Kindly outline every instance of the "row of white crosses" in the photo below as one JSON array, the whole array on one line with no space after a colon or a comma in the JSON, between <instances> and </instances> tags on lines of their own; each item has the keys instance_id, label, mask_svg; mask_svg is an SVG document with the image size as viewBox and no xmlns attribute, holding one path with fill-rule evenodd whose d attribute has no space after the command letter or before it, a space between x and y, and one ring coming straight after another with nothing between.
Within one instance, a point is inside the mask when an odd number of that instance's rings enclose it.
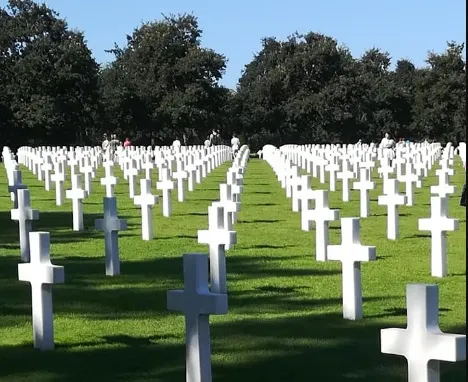
<instances>
[{"instance_id":1,"label":"row of white crosses","mask_svg":"<svg viewBox=\"0 0 468 382\"><path fill-rule=\"evenodd\" d=\"M440 381L439 361L461 361L466 359L466 335L443 334L438 327L438 298L436 285L409 284L407 288L408 329L385 329L381 331L381 349L383 353L395 354L405 356L408 361L408 382L436 382ZM310 229L310 221L314 220L316 224L317 244L316 256L318 261L331 260L341 261L343 270L342 279L343 307L343 317L349 319L357 319L362 317L362 300L360 262L377 260L375 247L362 246L359 239L359 218L341 218L341 232L342 240L341 245L325 245L328 241L328 222L338 219L339 210L328 209L328 192L324 190L310 190L310 177L305 175L300 178L303 179L300 202L307 212L301 220L302 228L306 230ZM276 162L272 158L275 150L263 148L262 153L271 164ZM447 202L447 198L433 197L431 203L442 203L439 210L443 209ZM308 203L313 198L316 202L315 210L308 210ZM445 227L453 225L453 219L445 219ZM427 223L422 219L423 223L429 226L434 223L429 218ZM397 181L393 180L391 184L394 188ZM434 245L440 246L440 239ZM444 226L439 222L436 227ZM439 269L443 266L438 264Z\"/></svg>"},{"instance_id":2,"label":"row of white crosses","mask_svg":"<svg viewBox=\"0 0 468 382\"><path fill-rule=\"evenodd\" d=\"M232 183L220 184L220 200L212 203L208 210L208 230L198 230L198 242L209 246L209 255L199 254L187 254L183 255L184 285L184 290L172 290L167 292L167 310L181 312L185 315L186 336L186 382L208 382L212 380L211 365L211 345L209 319L209 315L218 315L227 314L228 310L226 266L226 250L231 248L237 241L237 234L233 229L234 215L239 209L243 178L250 152L247 146L242 146L234 159L233 164L227 173L227 181ZM223 194L226 190L228 195Z\"/></svg>"},{"instance_id":3,"label":"row of white crosses","mask_svg":"<svg viewBox=\"0 0 468 382\"><path fill-rule=\"evenodd\" d=\"M288 145L284 150L279 150L271 146L265 146L262 152L264 159L269 161L286 191L286 196L292 197L292 210L296 212L302 211L301 225L304 230L310 230L310 221L315 221L316 229L316 252L318 261L324 261L328 236L328 222L338 220L338 211L328 209L328 196L318 196L316 210L308 209L309 201L314 199L314 193L310 191L310 179L304 175L300 176L300 167L292 163L294 159L303 165L308 161L298 158L299 146ZM448 201L444 201L449 195L455 192L455 187L449 184L449 176L453 175L454 170L449 167L451 154L444 154L453 151L449 144L444 150L440 150L440 145L420 146L419 150L433 153L426 155L430 166L438 160L441 168L435 171L440 181L437 186L431 186L431 192L437 196L431 198L431 217L429 225L424 225L426 220L422 219L420 229L431 231L431 275L438 277L444 277L447 273L446 232L458 229L458 221L448 217ZM378 196L378 204L387 207L387 239L396 240L399 235L399 206L408 205L407 200L413 196L412 185L407 184L407 191L405 195L398 193L399 180L388 177L388 171L378 171L383 175L384 185L383 189L384 195ZM361 195L360 202L360 217L366 217L370 216L369 205L369 190L374 189L375 185L370 179L370 170L373 166L370 161L365 161L359 168L360 180L354 183L353 188L358 189ZM414 175L411 168L411 162L406 162L407 172L400 177L406 180L405 175L417 182L420 177ZM409 158L410 154L398 150L400 156L394 161L398 164L405 164L404 157ZM342 179L348 179L353 172L346 168L342 173ZM382 158L383 168L390 165ZM343 200L347 199L348 194L346 191ZM371 153L363 156L372 157ZM353 152L352 148L347 150Z\"/></svg>"},{"instance_id":4,"label":"row of white crosses","mask_svg":"<svg viewBox=\"0 0 468 382\"><path fill-rule=\"evenodd\" d=\"M98 148L63 148L45 147L37 148L23 147L18 150L18 157L21 163L29 168L41 180L45 179L46 189L50 189L50 180L55 181L56 197L56 205L63 205L64 195L72 201L73 221L73 231L83 231L83 200L87 198L92 191L92 180L96 175L96 171L102 163L105 169L105 177L101 179L101 183L106 189L106 196L111 198L114 194L114 187L120 181L114 175L114 163L110 158L109 153L104 153ZM129 196L135 199L136 185L136 179L140 170L145 169L146 179L151 179L151 170L158 166L160 178L156 185L157 189L162 191L163 197L163 216L167 217L171 216L171 191L175 188L172 175L177 179L178 201L184 201L184 179L188 179L188 190L192 191L196 182L200 183L212 170L230 158L230 148L226 146L215 146L207 149L197 146L179 147L149 148L133 148L129 150L119 149L112 159L116 159L129 183ZM72 188L64 193L63 186L66 176L66 167L70 168ZM21 181L12 179L11 187L21 187ZM146 191L152 189L146 186L146 182L142 182L143 200ZM173 175L172 166L177 162L177 170ZM52 167L55 172L51 174ZM187 171L183 170L187 165ZM146 210L147 206L141 207Z\"/></svg>"},{"instance_id":5,"label":"row of white crosses","mask_svg":"<svg viewBox=\"0 0 468 382\"><path fill-rule=\"evenodd\" d=\"M360 233L359 218L341 218L341 224L342 244L338 246L329 245L329 222L339 220L339 210L330 209L328 203L328 190L311 190L309 176L303 175L301 179L300 199L301 211L301 228L306 231L311 230L311 223L315 222L316 240L316 260L321 262L330 260L341 261L342 265L342 286L343 308L343 318L351 320L358 320L362 318L362 296L360 262L376 260L376 248L360 245ZM264 159L268 161L274 171L276 166L280 169L285 168L279 152L270 152L263 149ZM316 208L310 210L309 203L313 199ZM287 178L284 183L287 184Z\"/></svg>"},{"instance_id":6,"label":"row of white crosses","mask_svg":"<svg viewBox=\"0 0 468 382\"><path fill-rule=\"evenodd\" d=\"M9 182L8 190L11 194L13 205L11 212L12 220L18 221L21 262L18 266L18 279L31 284L33 343L35 348L42 350L54 350L54 341L52 291L52 284L64 283L64 267L53 265L50 260L50 235L46 232L32 232L31 222L39 219L39 212L31 208L29 190L22 182L21 172L14 156L8 148L4 148L2 154L4 164L6 169Z\"/></svg>"},{"instance_id":7,"label":"row of white crosses","mask_svg":"<svg viewBox=\"0 0 468 382\"><path fill-rule=\"evenodd\" d=\"M207 242L210 246L210 262L211 266L210 277L210 289L208 285L208 263L206 255L194 254L184 255L184 291L168 291L168 310L183 311L186 317L186 381L211 381L211 357L209 327L209 314L226 314L228 310L225 277L225 259L220 261L220 252L214 249L234 244L237 240L231 226L224 226L232 220L225 219L221 200L209 207L209 231L199 231L199 242ZM407 329L385 329L381 331L381 350L385 353L401 355L408 359L408 382L435 382L440 380L439 360L455 362L466 359L466 336L442 333L438 327L438 304L437 285L408 285L407 291L408 325ZM18 269L19 280L31 282L33 313L33 335L35 347L44 350L54 349L52 296L51 289L52 284L64 282L64 268L50 263L50 238L47 232L29 232L31 245L31 261L27 264L19 264ZM328 247L328 259L343 261L343 297L344 311L359 315L359 293L352 289L347 289L345 279L351 283L360 287L359 261L343 256L343 252L357 253L357 257L364 261L375 259L375 248L362 246L359 241L359 220L355 218L342 219L342 245ZM115 197L105 199L105 208L104 219L96 221L96 225L111 233L125 228L125 223L116 218L116 210ZM16 190L20 210L25 205L29 207L29 190L25 189ZM236 169L237 174L243 174L248 154L243 159L244 166ZM109 241L111 247L117 247L115 235L111 235L114 239ZM108 250L106 241L106 274L108 267ZM349 295L349 299L345 297L345 292ZM26 215L23 210L19 215ZM116 265L109 262L111 267Z\"/></svg>"}]
</instances>

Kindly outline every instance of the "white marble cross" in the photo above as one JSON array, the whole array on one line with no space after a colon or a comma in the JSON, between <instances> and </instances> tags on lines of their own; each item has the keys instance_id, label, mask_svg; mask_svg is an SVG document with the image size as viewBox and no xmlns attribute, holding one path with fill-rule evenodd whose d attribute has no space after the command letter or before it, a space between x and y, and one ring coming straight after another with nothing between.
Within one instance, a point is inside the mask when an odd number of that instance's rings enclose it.
<instances>
[{"instance_id":1,"label":"white marble cross","mask_svg":"<svg viewBox=\"0 0 468 382\"><path fill-rule=\"evenodd\" d=\"M225 249L230 247L237 242L236 232L224 227L224 208L220 206L210 206L208 209L208 215L209 225L208 230L198 230L198 242L202 244L209 244L210 264L210 290L214 293L227 293L226 266L226 258Z\"/></svg>"},{"instance_id":2,"label":"white marble cross","mask_svg":"<svg viewBox=\"0 0 468 382\"><path fill-rule=\"evenodd\" d=\"M114 189L115 185L119 183L119 179L118 178L114 176L114 162L112 161L106 161L103 165L105 169L105 177L100 179L100 181L101 185L105 186L106 190L106 197L113 197L114 195Z\"/></svg>"},{"instance_id":3,"label":"white marble cross","mask_svg":"<svg viewBox=\"0 0 468 382\"><path fill-rule=\"evenodd\" d=\"M406 196L398 193L398 179L388 179L385 185L385 189L386 195L382 195L378 197L378 205L387 205L387 238L391 240L396 240L399 234L399 221L398 206L406 204Z\"/></svg>"},{"instance_id":4,"label":"white marble cross","mask_svg":"<svg viewBox=\"0 0 468 382\"><path fill-rule=\"evenodd\" d=\"M160 172L161 181L156 184L157 189L162 190L163 196L162 194L163 210L163 216L170 217L172 212L172 204L171 195L174 188L174 182L171 178L170 171L168 168L163 168Z\"/></svg>"},{"instance_id":5,"label":"white marble cross","mask_svg":"<svg viewBox=\"0 0 468 382\"><path fill-rule=\"evenodd\" d=\"M353 182L353 189L360 191L360 217L364 218L368 217L370 213L369 202L369 190L373 190L375 187L375 183L371 181L370 177L368 175L368 170L364 168L360 168L360 178L358 182Z\"/></svg>"},{"instance_id":6,"label":"white marble cross","mask_svg":"<svg viewBox=\"0 0 468 382\"><path fill-rule=\"evenodd\" d=\"M30 193L28 189L17 189L17 201L18 201L16 209L11 210L11 219L18 221L19 225L19 241L20 247L21 261L26 262L30 262L30 251L29 234L31 230L31 220L39 220L39 213L37 210L31 209L30 202Z\"/></svg>"},{"instance_id":7,"label":"white marble cross","mask_svg":"<svg viewBox=\"0 0 468 382\"><path fill-rule=\"evenodd\" d=\"M85 157L85 164L81 169L82 174L83 172L84 178L84 188L88 195L91 193L92 189L92 180L95 173L95 171L92 165L91 166L91 161L89 157Z\"/></svg>"},{"instance_id":8,"label":"white marble cross","mask_svg":"<svg viewBox=\"0 0 468 382\"><path fill-rule=\"evenodd\" d=\"M224 207L225 215L227 218L227 213L231 213L232 223L233 225L237 220L237 214L240 210L240 203L234 200L232 190L232 185L228 184L219 184L220 192L220 204Z\"/></svg>"},{"instance_id":9,"label":"white marble cross","mask_svg":"<svg viewBox=\"0 0 468 382\"><path fill-rule=\"evenodd\" d=\"M408 284L406 290L407 324L406 329L389 328L381 330L381 353L404 356L407 360L408 366L408 382L440 382L440 361L456 362L466 360L466 335L444 333L439 329L438 285Z\"/></svg>"},{"instance_id":10,"label":"white marble cross","mask_svg":"<svg viewBox=\"0 0 468 382\"><path fill-rule=\"evenodd\" d=\"M208 382L212 381L211 365L211 353L209 315L212 314L219 315L228 313L228 305L227 294L219 294L210 292L208 286L208 257L203 254L184 254L183 260L184 264L184 290L171 290L167 292L167 309L171 311L177 311L181 312L185 315L186 367L186 382Z\"/></svg>"},{"instance_id":11,"label":"white marble cross","mask_svg":"<svg viewBox=\"0 0 468 382\"><path fill-rule=\"evenodd\" d=\"M73 226L73 231L84 231L83 214L83 199L88 198L88 192L82 189L82 185L81 174L72 175L72 188L66 191L66 197L72 200Z\"/></svg>"},{"instance_id":12,"label":"white marble cross","mask_svg":"<svg viewBox=\"0 0 468 382\"><path fill-rule=\"evenodd\" d=\"M62 206L64 202L64 186L65 176L64 172L61 172L58 165L56 165L55 168L54 172L51 176L51 180L55 183L56 197L56 205L58 206Z\"/></svg>"},{"instance_id":13,"label":"white marble cross","mask_svg":"<svg viewBox=\"0 0 468 382\"><path fill-rule=\"evenodd\" d=\"M459 228L459 220L450 218L448 216L448 198L435 197L431 197L431 218L419 219L418 224L419 230L431 232L431 275L434 277L443 277L447 275L447 253L446 232L460 229Z\"/></svg>"},{"instance_id":14,"label":"white marble cross","mask_svg":"<svg viewBox=\"0 0 468 382\"><path fill-rule=\"evenodd\" d=\"M337 177L342 180L342 198L343 202L348 202L350 199L350 180L354 178L352 177L354 176L353 172L348 169L348 164L347 160L343 160L343 167L341 172L338 172Z\"/></svg>"},{"instance_id":15,"label":"white marble cross","mask_svg":"<svg viewBox=\"0 0 468 382\"><path fill-rule=\"evenodd\" d=\"M103 199L104 205L104 219L95 219L95 228L104 231L105 235L105 261L106 275L111 276L120 275L120 265L118 239L118 231L127 229L127 221L118 218L117 211L117 202L115 197L106 197Z\"/></svg>"},{"instance_id":16,"label":"white marble cross","mask_svg":"<svg viewBox=\"0 0 468 382\"><path fill-rule=\"evenodd\" d=\"M52 297L52 284L64 283L64 267L51 264L50 257L50 234L47 232L31 232L29 237L31 248L31 262L24 264L18 264L18 279L21 281L26 281L31 284L32 298L32 312L34 347L43 350L54 350L53 310Z\"/></svg>"},{"instance_id":17,"label":"white marble cross","mask_svg":"<svg viewBox=\"0 0 468 382\"><path fill-rule=\"evenodd\" d=\"M311 227L311 221L315 222L316 240L316 261L327 261L327 248L329 241L329 222L339 220L339 210L329 208L328 201L328 190L314 190L315 209L312 210L308 209L302 209L301 220L302 230L309 231Z\"/></svg>"},{"instance_id":18,"label":"white marble cross","mask_svg":"<svg viewBox=\"0 0 468 382\"><path fill-rule=\"evenodd\" d=\"M440 172L438 176L438 185L432 186L430 188L431 193L436 195L440 197L445 197L454 193L455 193L455 186L450 185L449 182L449 175L445 172Z\"/></svg>"},{"instance_id":19,"label":"white marble cross","mask_svg":"<svg viewBox=\"0 0 468 382\"><path fill-rule=\"evenodd\" d=\"M188 172L184 170L184 162L182 161L178 161L177 164L177 171L173 173L174 180L175 178L177 182L177 191L178 201L180 202L184 202L185 198L185 186L184 182L188 177Z\"/></svg>"},{"instance_id":20,"label":"white marble cross","mask_svg":"<svg viewBox=\"0 0 468 382\"><path fill-rule=\"evenodd\" d=\"M359 218L341 218L341 234L342 240L341 245L328 245L328 259L342 262L342 286L343 308L343 318L351 320L357 320L362 318L362 301L361 262L376 261L376 248L372 246L363 246L360 242L360 225Z\"/></svg>"},{"instance_id":21,"label":"white marble cross","mask_svg":"<svg viewBox=\"0 0 468 382\"><path fill-rule=\"evenodd\" d=\"M152 209L154 205L158 202L158 197L151 193L151 179L140 179L140 195L135 196L134 201L135 205L141 206L142 224L142 240L152 240L153 236L153 220Z\"/></svg>"},{"instance_id":22,"label":"white marble cross","mask_svg":"<svg viewBox=\"0 0 468 382\"><path fill-rule=\"evenodd\" d=\"M407 162L409 163L406 163L405 171L405 175L399 177L399 180L403 181L406 185L405 189L406 197L406 205L409 206L413 206L414 204L414 187L415 183L419 181L420 177L416 174L413 171L413 166L411 162Z\"/></svg>"},{"instance_id":23,"label":"white marble cross","mask_svg":"<svg viewBox=\"0 0 468 382\"><path fill-rule=\"evenodd\" d=\"M11 200L12 200L14 204L14 208L17 208L18 204L18 202L17 191L21 189L27 189L26 185L22 184L22 174L20 170L13 170L12 173L11 185L8 186L8 190L11 194Z\"/></svg>"}]
</instances>

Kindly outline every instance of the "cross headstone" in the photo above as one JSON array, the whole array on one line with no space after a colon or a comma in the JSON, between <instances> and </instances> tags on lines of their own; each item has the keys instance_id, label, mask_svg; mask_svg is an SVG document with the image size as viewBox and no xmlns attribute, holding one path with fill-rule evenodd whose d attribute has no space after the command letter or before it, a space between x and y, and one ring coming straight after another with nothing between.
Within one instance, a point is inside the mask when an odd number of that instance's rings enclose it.
<instances>
[{"instance_id":1,"label":"cross headstone","mask_svg":"<svg viewBox=\"0 0 468 382\"><path fill-rule=\"evenodd\" d=\"M343 202L348 202L350 199L350 190L349 183L351 179L353 179L354 174L353 173L353 172L348 169L348 164L347 160L343 160L343 167L341 172L338 172L337 177L342 180L342 198Z\"/></svg>"},{"instance_id":2,"label":"cross headstone","mask_svg":"<svg viewBox=\"0 0 468 382\"><path fill-rule=\"evenodd\" d=\"M23 189L27 189L27 186L22 183L22 174L20 170L13 170L12 173L12 184L8 186L8 190L11 194L11 198L13 202L15 208L19 207L18 206L18 199L17 194L18 190Z\"/></svg>"},{"instance_id":3,"label":"cross headstone","mask_svg":"<svg viewBox=\"0 0 468 382\"><path fill-rule=\"evenodd\" d=\"M171 178L169 168L163 168L160 173L162 180L156 183L157 189L162 190L163 196L162 195L163 209L163 216L167 217L171 216L172 211L172 207L171 192L174 188L174 182Z\"/></svg>"},{"instance_id":4,"label":"cross headstone","mask_svg":"<svg viewBox=\"0 0 468 382\"><path fill-rule=\"evenodd\" d=\"M134 204L141 207L142 223L142 240L152 240L153 236L153 222L152 209L154 205L158 202L158 197L151 193L151 180L147 179L140 179L140 195L135 196L134 200Z\"/></svg>"},{"instance_id":5,"label":"cross headstone","mask_svg":"<svg viewBox=\"0 0 468 382\"><path fill-rule=\"evenodd\" d=\"M364 218L368 217L370 212L369 205L369 190L373 190L375 187L375 183L371 181L370 177L368 175L368 170L364 168L360 168L360 181L353 183L353 189L360 190L360 217Z\"/></svg>"},{"instance_id":6,"label":"cross headstone","mask_svg":"<svg viewBox=\"0 0 468 382\"><path fill-rule=\"evenodd\" d=\"M316 261L327 261L327 248L329 241L329 222L339 220L339 210L329 208L328 195L328 190L315 190L314 193L315 207L313 210L307 209L302 209L301 218L302 230L306 231L310 231L310 222L315 222L316 240Z\"/></svg>"},{"instance_id":7,"label":"cross headstone","mask_svg":"<svg viewBox=\"0 0 468 382\"><path fill-rule=\"evenodd\" d=\"M419 230L431 232L431 275L434 277L443 277L447 275L447 250L446 235L447 231L453 231L459 229L459 220L450 218L448 216L448 198L435 197L431 197L431 218L419 219L418 226Z\"/></svg>"},{"instance_id":8,"label":"cross headstone","mask_svg":"<svg viewBox=\"0 0 468 382\"><path fill-rule=\"evenodd\" d=\"M225 251L226 247L229 248L236 243L237 237L236 232L225 228L224 221L224 208L220 206L210 206L208 209L208 215L209 225L208 230L198 230L198 242L202 244L209 244L210 264L210 290L214 293L227 293L226 268L226 258Z\"/></svg>"},{"instance_id":9,"label":"cross headstone","mask_svg":"<svg viewBox=\"0 0 468 382\"><path fill-rule=\"evenodd\" d=\"M431 193L436 195L440 197L445 197L455 193L455 186L450 185L449 182L449 177L447 173L443 172L441 172L438 176L438 181L439 179L438 185L432 186L430 188Z\"/></svg>"},{"instance_id":10,"label":"cross headstone","mask_svg":"<svg viewBox=\"0 0 468 382\"><path fill-rule=\"evenodd\" d=\"M53 309L52 300L52 284L64 283L64 270L63 266L57 266L52 264L50 260L50 234L47 232L31 232L29 239L31 247L31 263L18 264L18 279L21 281L26 281L31 284L32 296L32 311L33 329L34 347L43 350L50 350L54 349Z\"/></svg>"},{"instance_id":11,"label":"cross headstone","mask_svg":"<svg viewBox=\"0 0 468 382\"><path fill-rule=\"evenodd\" d=\"M103 197L104 207L104 219L95 219L95 228L104 231L105 235L105 261L106 275L111 276L119 275L120 273L119 246L118 248L118 231L127 229L127 221L118 218L117 211L117 202L115 197Z\"/></svg>"},{"instance_id":12,"label":"cross headstone","mask_svg":"<svg viewBox=\"0 0 468 382\"><path fill-rule=\"evenodd\" d=\"M55 183L56 197L56 205L58 206L62 206L64 202L64 187L65 175L56 165L54 173L51 176L51 180Z\"/></svg>"},{"instance_id":13,"label":"cross headstone","mask_svg":"<svg viewBox=\"0 0 468 382\"><path fill-rule=\"evenodd\" d=\"M381 330L381 353L404 356L407 360L408 366L408 382L440 382L440 361L456 362L466 360L466 335L444 333L439 329L438 285L408 284L406 289L407 323L406 329L389 328Z\"/></svg>"},{"instance_id":14,"label":"cross headstone","mask_svg":"<svg viewBox=\"0 0 468 382\"><path fill-rule=\"evenodd\" d=\"M88 192L82 188L81 174L72 175L72 188L66 191L66 197L72 200L73 226L74 231L84 231L83 214L83 200L88 196Z\"/></svg>"},{"instance_id":15,"label":"cross headstone","mask_svg":"<svg viewBox=\"0 0 468 382\"><path fill-rule=\"evenodd\" d=\"M21 261L26 262L30 262L30 251L29 234L31 231L31 220L39 220L39 213L37 210L31 209L30 202L30 191L27 189L17 189L17 195L18 205L16 209L11 210L11 219L18 221L19 225L19 241L20 247Z\"/></svg>"},{"instance_id":16,"label":"cross headstone","mask_svg":"<svg viewBox=\"0 0 468 382\"><path fill-rule=\"evenodd\" d=\"M114 162L112 161L105 161L103 167L104 165L105 171L105 177L100 179L101 185L105 186L106 190L106 197L113 197L114 195L114 189L115 185L119 183L119 179L118 178L114 176Z\"/></svg>"},{"instance_id":17,"label":"cross headstone","mask_svg":"<svg viewBox=\"0 0 468 382\"><path fill-rule=\"evenodd\" d=\"M341 234L342 240L341 245L328 245L328 259L342 262L342 286L343 308L343 318L351 320L357 320L362 318L362 298L361 275L361 262L366 261L376 261L376 248L371 246L363 246L360 242L360 225L359 218L341 218Z\"/></svg>"},{"instance_id":18,"label":"cross headstone","mask_svg":"<svg viewBox=\"0 0 468 382\"><path fill-rule=\"evenodd\" d=\"M217 315L226 314L228 310L227 294L219 294L210 292L208 286L208 257L203 254L184 254L183 260L184 264L184 290L171 290L167 292L167 309L171 311L177 311L181 312L185 315L186 367L186 382L209 382L212 380L211 369L211 351L210 336L209 315L213 314Z\"/></svg>"},{"instance_id":19,"label":"cross headstone","mask_svg":"<svg viewBox=\"0 0 468 382\"><path fill-rule=\"evenodd\" d=\"M406 196L398 193L398 179L388 179L386 182L385 189L386 195L382 195L378 197L378 205L387 205L387 238L391 240L396 240L399 234L399 221L398 206L406 204Z\"/></svg>"}]
</instances>

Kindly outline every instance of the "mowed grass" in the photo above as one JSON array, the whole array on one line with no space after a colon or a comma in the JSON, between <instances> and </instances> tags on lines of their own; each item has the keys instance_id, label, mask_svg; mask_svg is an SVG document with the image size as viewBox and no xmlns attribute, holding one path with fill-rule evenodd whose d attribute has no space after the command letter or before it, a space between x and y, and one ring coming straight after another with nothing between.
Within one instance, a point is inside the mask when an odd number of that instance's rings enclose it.
<instances>
[{"instance_id":1,"label":"mowed grass","mask_svg":"<svg viewBox=\"0 0 468 382\"><path fill-rule=\"evenodd\" d=\"M448 234L448 278L438 279L430 277L430 236L417 230L418 218L430 216L430 186L438 181L433 170L421 189L416 189L415 206L400 208L400 238L396 241L386 240L386 209L376 204L382 185L376 176L377 189L371 192L371 217L361 220L361 243L376 246L378 261L362 264L362 278L364 319L354 322L343 320L341 306L341 265L337 262L315 262L315 231L303 232L300 228L300 214L291 211L291 205L269 165L255 158L249 162L245 178L241 211L236 226L238 244L227 255L229 315L211 317L213 379L218 382L259 381L404 381L406 377L405 358L380 354L380 328L406 326L405 288L407 283L431 283L439 285L441 330L454 333L466 333L466 210L459 206L459 197L466 174L458 161L451 182L457 186L456 194L450 199L450 216L460 219L460 230ZM103 232L94 231L94 219L101 217L104 188L99 185L100 172L94 181L91 197L85 201L85 233L72 232L71 204L68 199L63 207L55 207L55 191L48 192L32 173L23 168L23 181L30 187L33 207L40 211L40 220L33 223L33 230L50 232L52 262L65 267L66 284L53 286L56 349L52 352L41 352L32 348L31 299L30 285L16 280L19 256L17 223L10 220L11 207L4 170L0 168L0 294L0 381L150 381L179 382L185 380L184 316L166 311L166 290L183 288L182 253L208 251L206 246L197 244L197 230L207 228L207 207L219 197L218 185L226 179L227 162L214 171L180 204L173 193L173 217L163 218L161 203L154 208L154 241L141 241L140 212L129 197L127 183L123 178L116 189L120 217L128 220L129 230L120 233L121 277L105 277ZM359 194L353 190L351 202L343 204L339 190L330 194L330 207L339 208L342 217L359 216ZM459 382L467 380L464 363L442 363L442 382ZM340 243L339 221L331 224L330 240L333 245ZM329 188L314 180L313 188Z\"/></svg>"}]
</instances>

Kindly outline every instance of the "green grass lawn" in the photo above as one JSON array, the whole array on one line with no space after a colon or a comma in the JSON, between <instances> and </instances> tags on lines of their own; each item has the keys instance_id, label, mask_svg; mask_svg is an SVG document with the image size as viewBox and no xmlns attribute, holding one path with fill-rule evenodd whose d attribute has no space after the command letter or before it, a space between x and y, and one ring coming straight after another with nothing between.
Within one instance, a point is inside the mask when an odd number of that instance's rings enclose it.
<instances>
[{"instance_id":1,"label":"green grass lawn","mask_svg":"<svg viewBox=\"0 0 468 382\"><path fill-rule=\"evenodd\" d=\"M381 182L371 194L371 217L361 220L361 243L377 247L378 261L362 264L362 275L364 320L354 322L342 320L341 306L341 264L337 262L317 263L314 254L315 231L303 232L300 228L300 214L291 211L291 205L269 165L255 158L249 162L244 182L241 211L236 226L238 243L227 257L229 300L229 315L211 317L213 379L218 382L263 381L357 381L376 382L405 381L406 363L405 358L380 354L379 329L406 326L405 291L407 283L435 283L439 285L441 330L454 333L466 333L466 215L458 200L466 176L459 162L451 182L458 186L456 194L450 199L450 216L460 219L460 230L448 234L449 276L440 280L430 277L430 236L417 230L417 219L430 216L429 186L438 183L433 171L415 195L415 206L400 208L400 238L396 241L386 240L386 209L377 205L377 197L381 192ZM179 382L185 380L184 318L181 314L166 312L166 290L183 288L182 253L208 251L206 246L197 244L197 230L207 228L207 207L219 197L218 184L225 181L228 162L211 173L188 197L185 203L178 203L173 192L173 217L163 218L161 204L154 207L155 240L147 242L141 240L140 211L129 198L127 182L122 179L116 189L119 216L128 220L129 230L120 234L121 277L105 277L103 232L94 230L94 219L101 217L104 188L98 185L102 172L95 178L93 194L85 202L85 233L72 232L71 203L68 199L63 207L55 207L55 191L46 192L41 182L27 170L23 169L23 182L30 187L33 208L40 210L40 220L33 223L33 230L51 232L52 263L65 266L65 284L53 286L56 349L52 352L40 352L32 348L31 295L29 284L16 280L19 255L17 224L9 219L11 206L4 169L0 170L0 381L150 381ZM359 216L359 193L352 190L351 202L343 204L338 182L338 190L330 195L330 206L341 210L341 217ZM466 382L466 363L442 363L442 382ZM330 240L333 245L340 243L339 221L331 224ZM322 188L315 179L313 188Z\"/></svg>"}]
</instances>

